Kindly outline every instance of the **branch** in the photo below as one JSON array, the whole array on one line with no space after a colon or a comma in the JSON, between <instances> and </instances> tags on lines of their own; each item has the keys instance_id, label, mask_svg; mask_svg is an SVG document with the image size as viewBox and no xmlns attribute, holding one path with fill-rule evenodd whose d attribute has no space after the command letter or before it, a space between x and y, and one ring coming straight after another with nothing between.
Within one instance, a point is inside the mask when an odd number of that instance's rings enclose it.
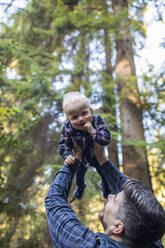
<instances>
[{"instance_id":1,"label":"branch","mask_svg":"<svg viewBox=\"0 0 165 248\"><path fill-rule=\"evenodd\" d=\"M9 3L1 3L0 1L0 6L6 6L5 10L3 11L6 13L7 13L9 9L13 4L15 0L11 0L11 2ZM24 8L16 7L18 9L22 9Z\"/></svg>"},{"instance_id":2,"label":"branch","mask_svg":"<svg viewBox=\"0 0 165 248\"><path fill-rule=\"evenodd\" d=\"M6 4L7 6L5 9L5 13L7 13L8 9L14 4L12 3L16 0L11 0L12 1L8 4Z\"/></svg>"}]
</instances>

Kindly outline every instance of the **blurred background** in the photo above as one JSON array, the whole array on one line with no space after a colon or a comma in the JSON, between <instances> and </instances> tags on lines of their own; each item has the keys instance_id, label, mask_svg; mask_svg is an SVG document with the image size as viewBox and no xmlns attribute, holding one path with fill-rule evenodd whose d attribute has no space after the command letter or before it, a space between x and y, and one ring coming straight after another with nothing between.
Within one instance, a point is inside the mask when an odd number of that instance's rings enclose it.
<instances>
[{"instance_id":1,"label":"blurred background","mask_svg":"<svg viewBox=\"0 0 165 248\"><path fill-rule=\"evenodd\" d=\"M71 91L81 91L89 98L95 113L101 115L107 122L112 138L111 143L106 150L107 156L129 177L135 177L146 183L153 191L160 203L165 207L165 76L165 4L163 0L117 0L2 0L0 4L0 212L0 248L29 248L33 247L46 248L52 247L47 225L44 203L45 196L53 176L61 167L63 163L58 152L58 141L60 136L61 126L65 119L62 107L62 100L64 93ZM82 200L73 202L73 207L82 223L95 231L103 231L98 219L98 213L103 207L104 200L101 195L98 185L99 177L93 168L89 167L86 177L87 187ZM71 196L74 189L74 184L71 191Z\"/></svg>"}]
</instances>

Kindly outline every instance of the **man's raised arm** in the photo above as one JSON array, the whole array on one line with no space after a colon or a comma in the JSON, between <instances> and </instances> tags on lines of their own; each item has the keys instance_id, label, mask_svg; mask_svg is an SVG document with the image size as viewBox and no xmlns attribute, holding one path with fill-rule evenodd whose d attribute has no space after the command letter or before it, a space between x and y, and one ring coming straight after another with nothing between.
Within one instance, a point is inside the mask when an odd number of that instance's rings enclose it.
<instances>
[{"instance_id":1,"label":"man's raised arm","mask_svg":"<svg viewBox=\"0 0 165 248\"><path fill-rule=\"evenodd\" d=\"M125 182L127 179L127 177L122 173L121 173L115 165L105 157L104 147L100 145L95 142L94 147L94 154L100 165L100 169L99 167L101 177L105 180L107 184L110 191L110 193L115 194L120 193L118 192L122 191L122 187Z\"/></svg>"}]
</instances>

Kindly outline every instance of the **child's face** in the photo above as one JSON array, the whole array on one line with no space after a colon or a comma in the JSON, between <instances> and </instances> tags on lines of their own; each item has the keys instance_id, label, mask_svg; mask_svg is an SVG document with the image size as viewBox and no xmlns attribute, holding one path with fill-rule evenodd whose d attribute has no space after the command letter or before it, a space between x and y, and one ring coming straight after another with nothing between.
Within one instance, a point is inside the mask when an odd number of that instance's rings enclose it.
<instances>
[{"instance_id":1,"label":"child's face","mask_svg":"<svg viewBox=\"0 0 165 248\"><path fill-rule=\"evenodd\" d=\"M86 122L92 122L92 114L90 108L83 103L75 102L73 106L69 106L67 109L67 118L70 122L73 128L80 130L84 130L84 126Z\"/></svg>"}]
</instances>

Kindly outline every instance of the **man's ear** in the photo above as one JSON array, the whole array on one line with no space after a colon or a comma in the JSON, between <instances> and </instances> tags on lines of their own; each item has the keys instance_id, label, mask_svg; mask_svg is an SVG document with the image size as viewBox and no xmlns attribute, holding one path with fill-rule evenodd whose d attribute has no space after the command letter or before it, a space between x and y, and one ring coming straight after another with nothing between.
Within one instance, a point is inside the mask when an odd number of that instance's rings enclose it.
<instances>
[{"instance_id":1,"label":"man's ear","mask_svg":"<svg viewBox=\"0 0 165 248\"><path fill-rule=\"evenodd\" d=\"M121 235L123 233L124 229L124 225L122 221L118 220L116 220L109 228L109 230L107 232L108 235L113 235L111 234L117 235Z\"/></svg>"}]
</instances>

